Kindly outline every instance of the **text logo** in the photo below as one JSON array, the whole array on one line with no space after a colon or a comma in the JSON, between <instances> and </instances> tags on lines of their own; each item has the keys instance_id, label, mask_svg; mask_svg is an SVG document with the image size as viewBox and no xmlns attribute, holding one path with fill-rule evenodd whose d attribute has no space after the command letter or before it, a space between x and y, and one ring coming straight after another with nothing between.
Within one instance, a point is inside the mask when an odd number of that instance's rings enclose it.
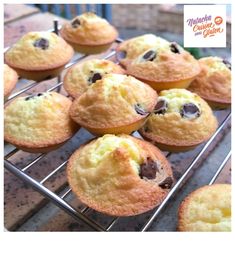
<instances>
[{"instance_id":1,"label":"text logo","mask_svg":"<svg viewBox=\"0 0 235 254\"><path fill-rule=\"evenodd\" d=\"M226 5L184 5L184 47L226 47Z\"/></svg>"}]
</instances>

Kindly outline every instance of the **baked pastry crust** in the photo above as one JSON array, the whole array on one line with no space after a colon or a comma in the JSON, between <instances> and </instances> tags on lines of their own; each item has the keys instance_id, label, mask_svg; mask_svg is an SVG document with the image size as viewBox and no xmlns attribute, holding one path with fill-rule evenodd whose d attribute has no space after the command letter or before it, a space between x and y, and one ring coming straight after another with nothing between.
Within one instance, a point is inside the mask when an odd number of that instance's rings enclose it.
<instances>
[{"instance_id":1,"label":"baked pastry crust","mask_svg":"<svg viewBox=\"0 0 235 254\"><path fill-rule=\"evenodd\" d=\"M7 98L15 87L18 80L18 76L16 72L6 64L4 64L4 98Z\"/></svg>"},{"instance_id":2,"label":"baked pastry crust","mask_svg":"<svg viewBox=\"0 0 235 254\"><path fill-rule=\"evenodd\" d=\"M201 68L201 72L196 78L190 85L188 89L191 91L196 93L208 102L209 104L214 103L214 106L229 106L231 103L231 71L223 61L223 59L216 57L206 57L199 59L199 61Z\"/></svg>"},{"instance_id":3,"label":"baked pastry crust","mask_svg":"<svg viewBox=\"0 0 235 254\"><path fill-rule=\"evenodd\" d=\"M143 124L149 114L154 108L157 98L157 94L151 87L130 76L118 74L107 74L102 79L97 81L89 87L89 89L73 102L70 111L70 115L72 119L88 130L96 134L106 134L110 133L113 134L124 133L128 134L137 129Z\"/></svg>"},{"instance_id":4,"label":"baked pastry crust","mask_svg":"<svg viewBox=\"0 0 235 254\"><path fill-rule=\"evenodd\" d=\"M146 35L144 36L135 38L122 43L119 47L117 53L117 58L120 59L120 63L125 66L128 74L133 76L148 84L156 90L159 91L166 89L179 88L187 88L190 84L200 72L200 66L198 62L190 53L186 51L175 42L169 42L162 38L151 35ZM122 51L126 52L126 58L122 59L118 56Z\"/></svg>"},{"instance_id":5,"label":"baked pastry crust","mask_svg":"<svg viewBox=\"0 0 235 254\"><path fill-rule=\"evenodd\" d=\"M72 47L68 44L59 36L52 32L30 32L26 34L9 49L5 54L5 60L7 64L11 67L15 69L20 69L28 71L35 71L52 70L59 67L63 66L70 61L74 53ZM41 47L39 41L43 39ZM34 46L38 44L40 46Z\"/></svg>"},{"instance_id":6,"label":"baked pastry crust","mask_svg":"<svg viewBox=\"0 0 235 254\"><path fill-rule=\"evenodd\" d=\"M197 95L184 89L171 89L169 90L161 91L158 98L159 101L164 100L168 103L168 107L165 113L152 113L147 120L144 126L139 131L143 137L155 144L163 150L178 152L189 150L201 143L206 141L213 135L218 125L217 121L210 108L206 102ZM198 117L192 118L183 117L180 112L183 105L187 104L192 103L199 108Z\"/></svg>"},{"instance_id":7,"label":"baked pastry crust","mask_svg":"<svg viewBox=\"0 0 235 254\"><path fill-rule=\"evenodd\" d=\"M116 57L120 64L124 66L125 67L132 61L140 55L144 53L144 52L161 44L168 44L168 42L164 39L160 37L158 37L153 34L143 34L145 35L138 36L127 40L120 43L116 50ZM123 54L124 52L125 57L118 57Z\"/></svg>"},{"instance_id":8,"label":"baked pastry crust","mask_svg":"<svg viewBox=\"0 0 235 254\"><path fill-rule=\"evenodd\" d=\"M121 135L117 136L111 135L107 135L94 140L78 149L70 158L67 167L67 174L69 183L73 191L83 203L96 210L103 213L114 216L130 216L139 214L147 211L160 204L167 194L173 183L173 177L170 165L162 153L156 147L145 141L126 135ZM151 161L158 167L158 171L154 173L154 179L142 178L139 175L140 166Z\"/></svg>"},{"instance_id":9,"label":"baked pastry crust","mask_svg":"<svg viewBox=\"0 0 235 254\"><path fill-rule=\"evenodd\" d=\"M62 27L60 33L63 38L70 43L79 44L79 45L98 46L109 44L113 42L117 38L118 34L117 30L104 19L91 12L88 12L76 17L70 22L65 23Z\"/></svg>"},{"instance_id":10,"label":"baked pastry crust","mask_svg":"<svg viewBox=\"0 0 235 254\"><path fill-rule=\"evenodd\" d=\"M15 146L30 152L41 151L47 150L47 148L55 148L57 145L62 144L74 135L79 128L77 124L73 122L69 115L69 109L72 103L68 98L55 92L47 92L45 93L27 97L19 97L6 106L4 112L4 139Z\"/></svg>"},{"instance_id":11,"label":"baked pastry crust","mask_svg":"<svg viewBox=\"0 0 235 254\"><path fill-rule=\"evenodd\" d=\"M178 217L179 217L178 226L179 231L217 231L231 231L231 185L227 184L215 184L211 185L207 185L200 188L189 194L181 204L179 208Z\"/></svg>"},{"instance_id":12,"label":"baked pastry crust","mask_svg":"<svg viewBox=\"0 0 235 254\"><path fill-rule=\"evenodd\" d=\"M104 74L113 73L125 74L124 73L125 71L118 65L111 61L102 59L92 59L81 63L79 63L75 65L67 71L66 76L65 74L63 85L68 94L75 98L79 97L82 93L84 93L93 82L99 79L101 79ZM98 76L97 78L95 77Z\"/></svg>"}]
</instances>

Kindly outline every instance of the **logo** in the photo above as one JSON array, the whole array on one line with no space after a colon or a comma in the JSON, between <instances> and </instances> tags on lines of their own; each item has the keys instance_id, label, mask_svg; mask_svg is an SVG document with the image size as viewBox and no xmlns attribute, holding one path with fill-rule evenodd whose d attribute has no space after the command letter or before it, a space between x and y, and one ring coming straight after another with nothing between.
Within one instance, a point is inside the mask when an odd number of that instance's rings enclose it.
<instances>
[{"instance_id":1,"label":"logo","mask_svg":"<svg viewBox=\"0 0 235 254\"><path fill-rule=\"evenodd\" d=\"M219 16L217 16L216 18L215 16L214 22L217 26L218 25L222 24L223 20L223 18Z\"/></svg>"},{"instance_id":2,"label":"logo","mask_svg":"<svg viewBox=\"0 0 235 254\"><path fill-rule=\"evenodd\" d=\"M226 5L184 5L184 47L226 47Z\"/></svg>"}]
</instances>

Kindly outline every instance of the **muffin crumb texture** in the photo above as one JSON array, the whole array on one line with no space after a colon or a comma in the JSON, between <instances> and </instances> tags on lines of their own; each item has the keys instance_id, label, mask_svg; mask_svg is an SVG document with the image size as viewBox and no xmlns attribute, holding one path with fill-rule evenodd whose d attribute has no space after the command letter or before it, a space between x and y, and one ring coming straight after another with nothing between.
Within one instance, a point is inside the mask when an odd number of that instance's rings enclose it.
<instances>
[{"instance_id":1,"label":"muffin crumb texture","mask_svg":"<svg viewBox=\"0 0 235 254\"><path fill-rule=\"evenodd\" d=\"M190 194L182 203L179 210L179 230L182 231L231 231L231 185L225 184L214 184L214 185L202 187Z\"/></svg>"}]
</instances>

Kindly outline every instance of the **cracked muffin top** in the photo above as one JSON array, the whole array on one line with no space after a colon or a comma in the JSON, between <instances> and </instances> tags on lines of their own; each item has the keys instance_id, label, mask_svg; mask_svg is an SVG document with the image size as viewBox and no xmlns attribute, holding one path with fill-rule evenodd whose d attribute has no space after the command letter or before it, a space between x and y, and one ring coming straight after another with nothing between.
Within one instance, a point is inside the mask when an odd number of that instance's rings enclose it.
<instances>
[{"instance_id":1,"label":"cracked muffin top","mask_svg":"<svg viewBox=\"0 0 235 254\"><path fill-rule=\"evenodd\" d=\"M117 136L109 134L94 140L78 149L69 160L67 168L67 172L69 183L72 189L82 202L94 209L107 214L115 216L129 216L142 213L151 209L160 203L167 194L173 183L173 175L169 164L164 156L156 147L145 141L126 135L119 135Z\"/></svg>"},{"instance_id":2,"label":"cracked muffin top","mask_svg":"<svg viewBox=\"0 0 235 254\"><path fill-rule=\"evenodd\" d=\"M196 94L184 89L172 89L161 91L159 94L158 101L153 112L149 117L140 132L144 136L150 139L150 140L169 145L184 146L194 145L202 142L208 139L215 131L218 124L216 119L207 103Z\"/></svg>"},{"instance_id":3,"label":"cracked muffin top","mask_svg":"<svg viewBox=\"0 0 235 254\"><path fill-rule=\"evenodd\" d=\"M59 36L52 32L29 32L16 42L5 54L5 60L7 64L14 68L36 71L43 70L52 69L63 65L70 61L74 53L72 47Z\"/></svg>"},{"instance_id":4,"label":"cracked muffin top","mask_svg":"<svg viewBox=\"0 0 235 254\"><path fill-rule=\"evenodd\" d=\"M87 89L87 91L74 101L71 107L70 112L71 117L77 122L82 124L82 126L89 127L97 126L97 128L116 127L126 125L147 117L152 110L153 110L156 103L157 93L149 86L133 77L120 74L107 74L100 80L98 80Z\"/></svg>"},{"instance_id":5,"label":"cracked muffin top","mask_svg":"<svg viewBox=\"0 0 235 254\"><path fill-rule=\"evenodd\" d=\"M181 204L179 208L179 218L178 227L179 231L195 231L199 232L203 231L207 232L216 231L214 232L225 231L231 231L231 184L214 184L204 186L189 194Z\"/></svg>"},{"instance_id":6,"label":"cracked muffin top","mask_svg":"<svg viewBox=\"0 0 235 254\"><path fill-rule=\"evenodd\" d=\"M118 46L116 56L120 63L125 66L130 62L143 53L150 49L161 45L168 46L168 42L164 39L160 37L158 37L153 34L146 34L124 41Z\"/></svg>"},{"instance_id":7,"label":"cracked muffin top","mask_svg":"<svg viewBox=\"0 0 235 254\"><path fill-rule=\"evenodd\" d=\"M219 57L205 57L198 60L202 70L200 74L196 78L189 86L189 90L196 93L206 100L223 103L231 103L231 65L228 61L223 59Z\"/></svg>"},{"instance_id":8,"label":"cracked muffin top","mask_svg":"<svg viewBox=\"0 0 235 254\"><path fill-rule=\"evenodd\" d=\"M117 38L118 34L117 30L111 25L110 25L108 21L102 18L91 12L88 12L76 17L70 22L65 23L62 27L60 32L63 38L67 41L83 45L102 45L107 44L113 42Z\"/></svg>"},{"instance_id":9,"label":"cracked muffin top","mask_svg":"<svg viewBox=\"0 0 235 254\"><path fill-rule=\"evenodd\" d=\"M124 74L124 70L118 65L111 61L102 59L93 59L80 63L79 63L75 65L71 68L69 69L64 78L64 80L63 84L66 91L74 98L78 97L88 89L90 85L94 83L98 80L103 78L102 77L106 74L111 73L117 73Z\"/></svg>"},{"instance_id":10,"label":"cracked muffin top","mask_svg":"<svg viewBox=\"0 0 235 254\"><path fill-rule=\"evenodd\" d=\"M200 72L201 68L198 62L190 53L186 51L179 45L175 42L169 42L165 40L161 40L159 44L148 49L136 57L131 61L129 61L126 67L127 73L134 76L139 79L148 81L157 82L173 82L191 79L197 76Z\"/></svg>"},{"instance_id":11,"label":"cracked muffin top","mask_svg":"<svg viewBox=\"0 0 235 254\"><path fill-rule=\"evenodd\" d=\"M17 146L22 146L30 148L36 148L49 146L61 143L73 136L79 127L72 120L69 116L69 109L72 103L67 97L55 92L46 92L24 97L19 97L6 106L4 112L4 139L9 142Z\"/></svg>"}]
</instances>

